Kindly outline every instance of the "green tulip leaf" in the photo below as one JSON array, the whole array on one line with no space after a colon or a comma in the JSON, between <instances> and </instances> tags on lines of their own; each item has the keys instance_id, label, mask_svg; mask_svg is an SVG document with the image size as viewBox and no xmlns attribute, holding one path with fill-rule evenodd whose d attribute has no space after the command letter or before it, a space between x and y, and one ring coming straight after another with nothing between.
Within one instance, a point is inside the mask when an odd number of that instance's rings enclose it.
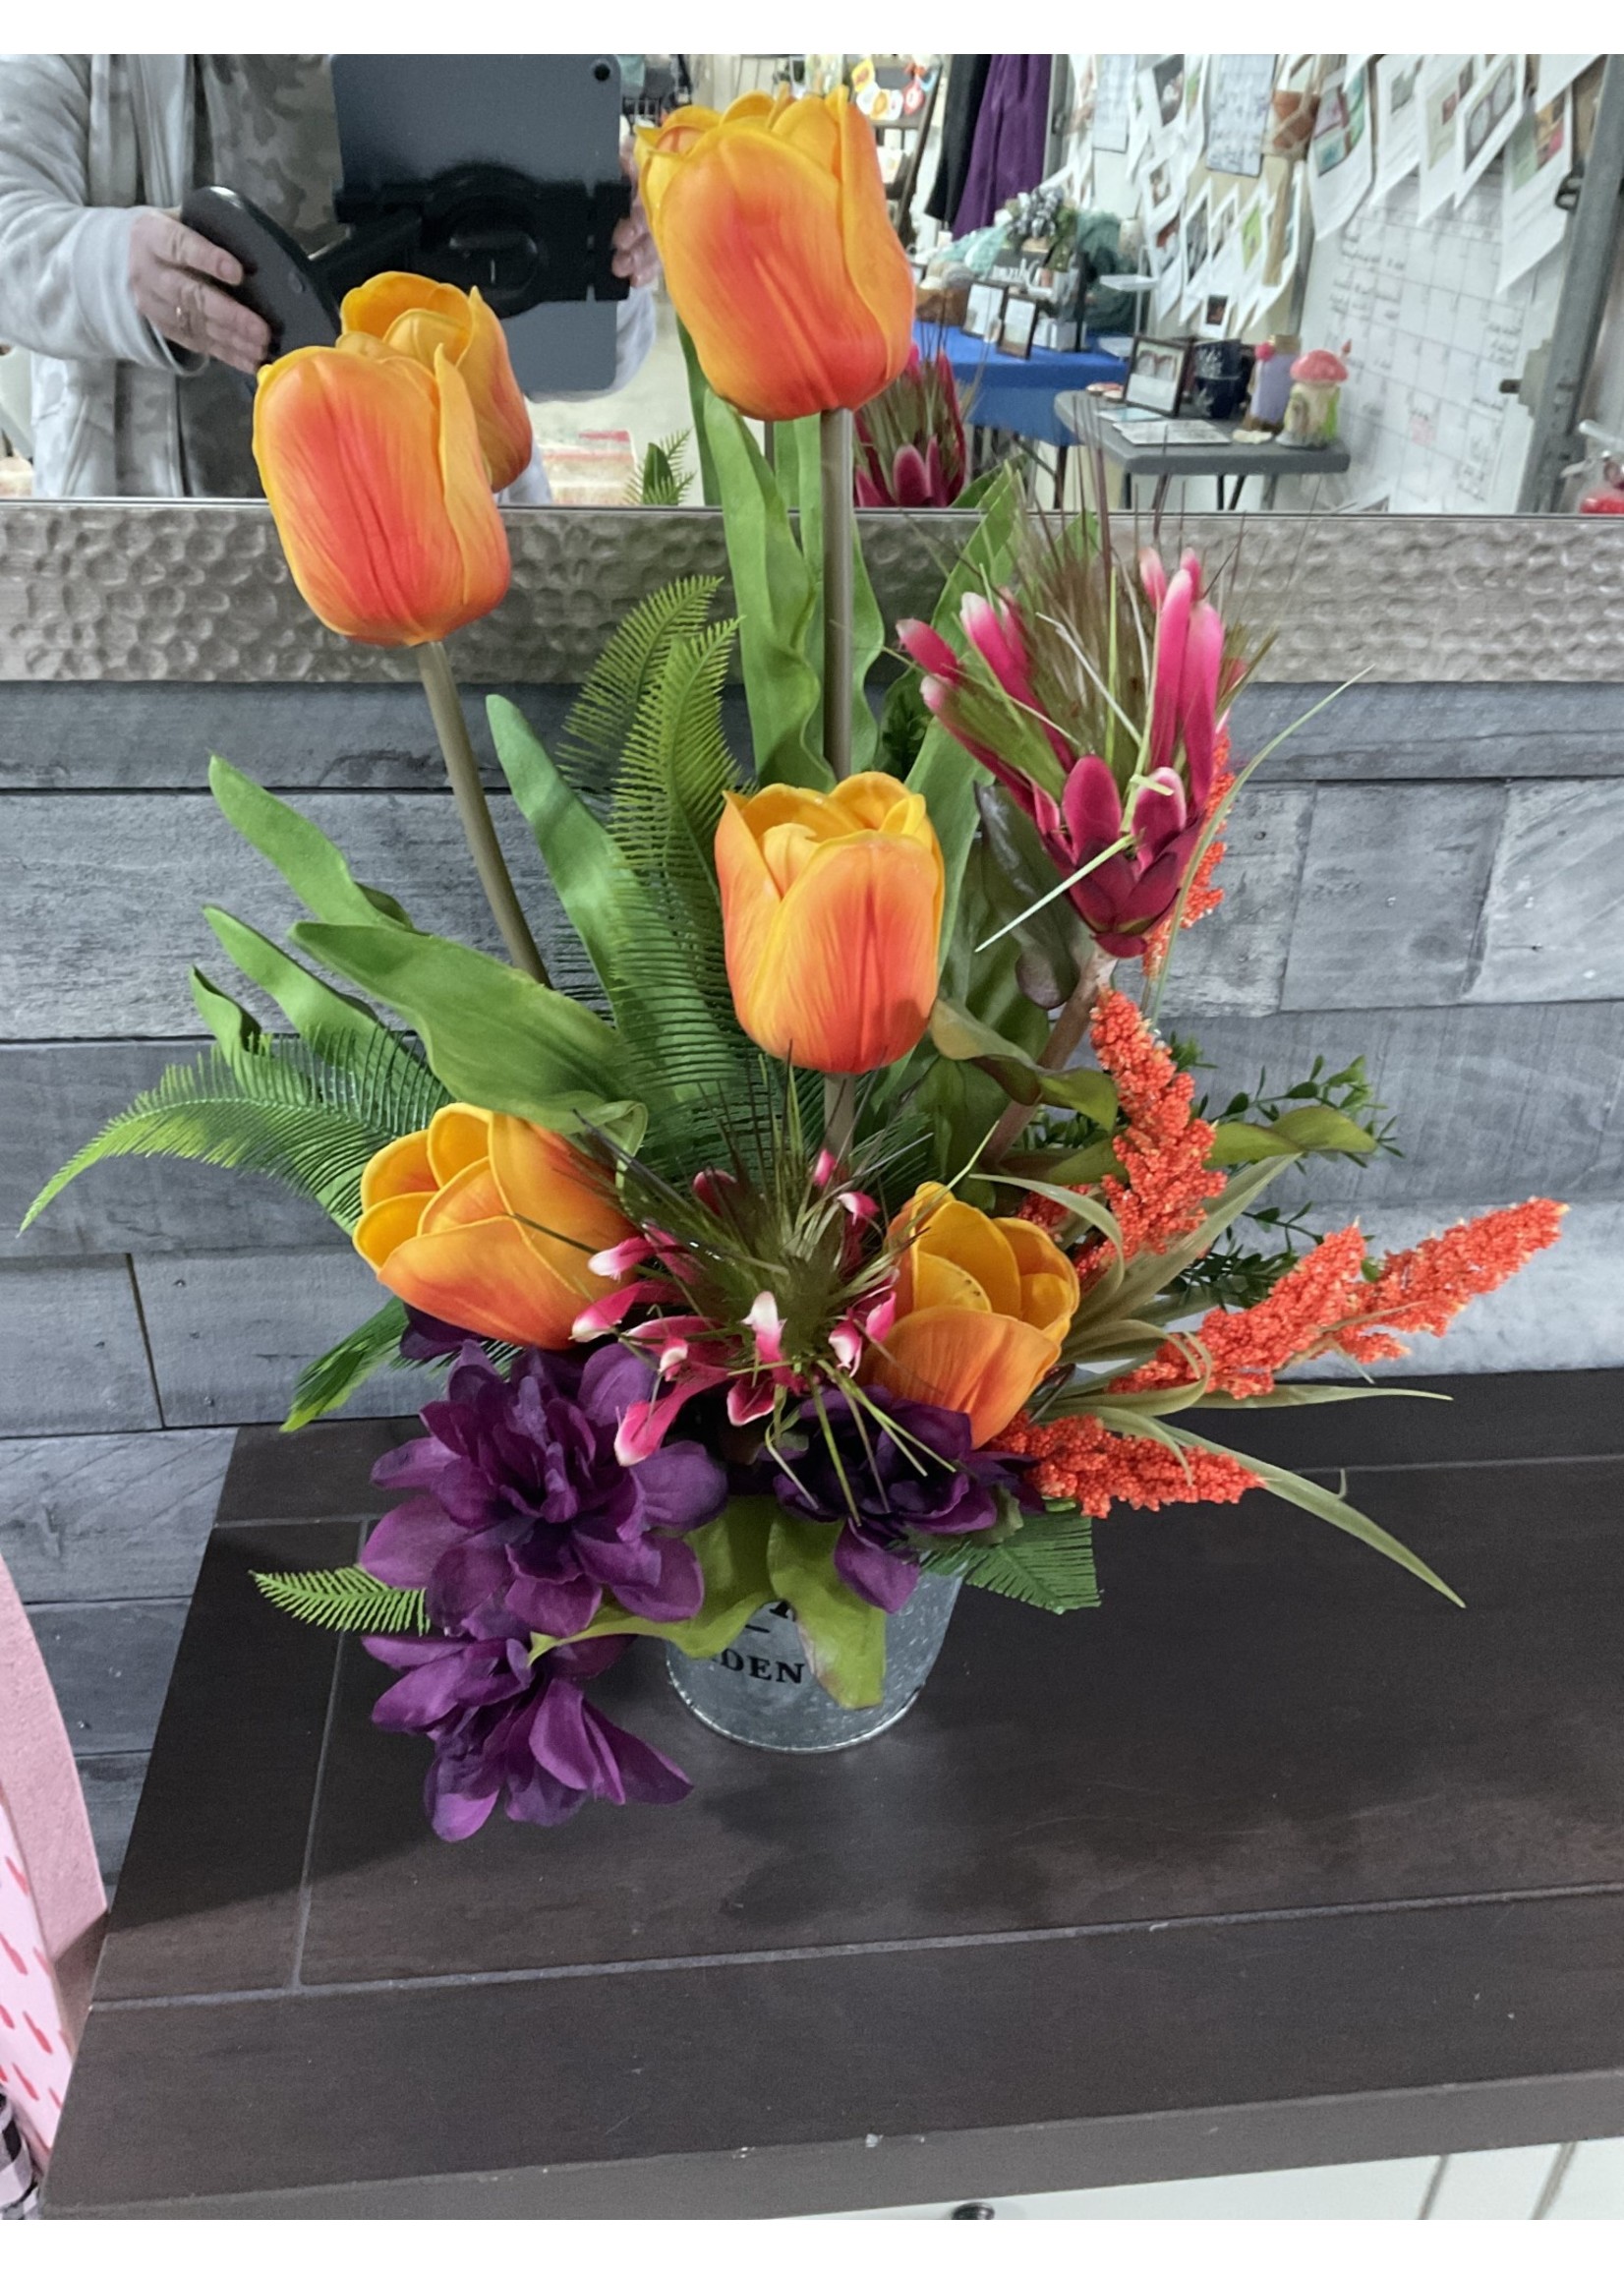
<instances>
[{"instance_id":1,"label":"green tulip leaf","mask_svg":"<svg viewBox=\"0 0 1624 2274\"><path fill-rule=\"evenodd\" d=\"M242 972L275 1002L306 1040L319 1047L320 1037L342 1034L364 1044L376 1039L381 1024L367 1004L332 988L286 954L264 935L219 907L205 904L203 913L218 941Z\"/></svg>"},{"instance_id":2,"label":"green tulip leaf","mask_svg":"<svg viewBox=\"0 0 1624 2274\"><path fill-rule=\"evenodd\" d=\"M886 1657L886 1613L861 1600L836 1572L833 1559L841 1526L777 1514L769 1532L768 1560L773 1595L789 1603L815 1677L839 1704L853 1709L877 1706L883 1698Z\"/></svg>"},{"instance_id":3,"label":"green tulip leaf","mask_svg":"<svg viewBox=\"0 0 1624 2274\"><path fill-rule=\"evenodd\" d=\"M637 1096L631 1057L615 1030L584 1006L490 957L452 941L383 925L368 926L305 922L294 926L293 939L320 962L407 1019L423 1041L432 1069L457 1099L560 1128L576 1113L590 1122L609 1101Z\"/></svg>"},{"instance_id":4,"label":"green tulip leaf","mask_svg":"<svg viewBox=\"0 0 1624 2274\"><path fill-rule=\"evenodd\" d=\"M796 541L771 470L738 413L712 394L705 403L705 425L724 507L725 542L740 622L740 648L757 777L760 783L783 782L824 791L833 787L834 776L807 736L819 709L819 678L807 659L807 638L817 611L816 586Z\"/></svg>"},{"instance_id":5,"label":"green tulip leaf","mask_svg":"<svg viewBox=\"0 0 1624 2274\"><path fill-rule=\"evenodd\" d=\"M223 813L241 835L277 868L291 888L316 917L330 924L366 924L410 928L404 910L388 896L359 884L339 850L316 824L216 755L209 760L209 787Z\"/></svg>"}]
</instances>

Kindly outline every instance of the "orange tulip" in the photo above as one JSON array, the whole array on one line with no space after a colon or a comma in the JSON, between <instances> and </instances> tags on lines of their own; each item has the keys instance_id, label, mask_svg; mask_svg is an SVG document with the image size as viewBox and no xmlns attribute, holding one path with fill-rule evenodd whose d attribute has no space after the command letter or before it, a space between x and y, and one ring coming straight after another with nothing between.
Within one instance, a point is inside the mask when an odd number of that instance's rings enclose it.
<instances>
[{"instance_id":1,"label":"orange tulip","mask_svg":"<svg viewBox=\"0 0 1624 2274\"><path fill-rule=\"evenodd\" d=\"M697 105L680 109L641 138L641 190L672 301L715 391L748 415L777 422L866 403L900 374L912 345L913 277L890 219L872 130L841 88L826 97L745 94L723 115Z\"/></svg>"},{"instance_id":2,"label":"orange tulip","mask_svg":"<svg viewBox=\"0 0 1624 2274\"><path fill-rule=\"evenodd\" d=\"M887 774L851 776L827 794L778 784L747 797L729 792L715 843L730 987L739 1023L765 1052L831 1075L863 1073L904 1057L923 1036L937 993L938 946L944 904L944 864L923 798Z\"/></svg>"},{"instance_id":3,"label":"orange tulip","mask_svg":"<svg viewBox=\"0 0 1624 2274\"><path fill-rule=\"evenodd\" d=\"M605 1293L606 1282L588 1268L590 1256L626 1239L633 1228L614 1205L607 1178L563 1137L520 1119L458 1103L440 1108L428 1128L393 1140L369 1162L361 1180L363 1213L354 1233L354 1244L388 1289L413 1307L478 1335L548 1349L567 1348L574 1320L587 1304Z\"/></svg>"},{"instance_id":4,"label":"orange tulip","mask_svg":"<svg viewBox=\"0 0 1624 2274\"><path fill-rule=\"evenodd\" d=\"M296 585L320 621L345 637L379 646L413 646L438 640L497 606L511 576L506 538L489 484L472 403L465 382L441 349L431 371L404 355L315 347L296 350L261 371L255 406L253 450Z\"/></svg>"},{"instance_id":5,"label":"orange tulip","mask_svg":"<svg viewBox=\"0 0 1624 2274\"><path fill-rule=\"evenodd\" d=\"M436 350L441 349L460 373L472 399L492 490L502 491L522 474L534 455L534 434L527 405L514 376L501 323L477 289L465 294L455 286L406 272L384 272L347 293L341 307L344 333L374 338L433 372Z\"/></svg>"},{"instance_id":6,"label":"orange tulip","mask_svg":"<svg viewBox=\"0 0 1624 2274\"><path fill-rule=\"evenodd\" d=\"M1075 1270L1046 1232L1018 1218L992 1218L951 1196L944 1186L925 1183L890 1227L899 1254L896 1320L864 1364L864 1378L899 1394L967 1413L975 1446L986 1442L1009 1424L1058 1359L1080 1295Z\"/></svg>"}]
</instances>

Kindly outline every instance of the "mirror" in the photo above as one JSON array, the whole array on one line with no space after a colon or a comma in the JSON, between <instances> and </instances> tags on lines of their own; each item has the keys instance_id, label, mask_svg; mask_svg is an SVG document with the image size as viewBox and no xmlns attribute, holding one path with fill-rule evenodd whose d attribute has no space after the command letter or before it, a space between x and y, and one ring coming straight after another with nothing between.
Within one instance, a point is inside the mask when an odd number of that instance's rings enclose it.
<instances>
[{"instance_id":1,"label":"mirror","mask_svg":"<svg viewBox=\"0 0 1624 2274\"><path fill-rule=\"evenodd\" d=\"M1037 499L1257 512L1498 512L1624 508L1624 280L1614 131L1596 131L1624 102L1624 62L1595 55L747 55L606 57L0 56L0 190L7 213L0 275L0 496L254 496L251 372L271 335L233 286L230 255L172 218L200 189L222 184L265 214L296 264L338 282L413 260L357 187L369 149L391 176L417 151L426 175L478 160L565 191L613 194L634 128L693 102L718 110L754 88L823 92L842 83L873 125L892 216L914 267L922 372L859 419L858 491L865 505L946 505L994 463L1017 462ZM612 232L613 302L585 285L506 319L536 436L536 455L503 501L600 506L703 502L683 344L638 204ZM64 187L73 203L137 211L128 226L61 232ZM498 263L501 230L462 219L441 235ZM587 240L584 220L549 206L554 263ZM416 107L422 68L439 71L435 101ZM1579 198L1595 200L1604 225L1579 228Z\"/></svg>"}]
</instances>

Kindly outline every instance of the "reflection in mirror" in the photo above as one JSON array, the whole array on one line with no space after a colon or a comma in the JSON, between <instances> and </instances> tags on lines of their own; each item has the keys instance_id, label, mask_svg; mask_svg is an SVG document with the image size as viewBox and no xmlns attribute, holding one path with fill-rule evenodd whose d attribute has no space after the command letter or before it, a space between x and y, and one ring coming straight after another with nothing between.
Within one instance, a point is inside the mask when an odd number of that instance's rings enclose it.
<instances>
[{"instance_id":1,"label":"reflection in mirror","mask_svg":"<svg viewBox=\"0 0 1624 2274\"><path fill-rule=\"evenodd\" d=\"M386 270L479 288L503 321L536 444L505 501L602 505L704 501L688 363L633 177L634 133L682 143L738 99L846 92L871 125L890 214L915 268L919 363L859 415L855 479L860 503L916 510L955 504L995 464L1015 462L1040 500L1295 512L1618 510L1624 460L1624 60L1594 56L748 55L605 57L0 56L0 496L255 496L251 373L271 353L336 336L344 294ZM399 316L422 354L426 325L458 353L457 319L431 305ZM351 325L387 337L397 310L352 301Z\"/></svg>"}]
</instances>

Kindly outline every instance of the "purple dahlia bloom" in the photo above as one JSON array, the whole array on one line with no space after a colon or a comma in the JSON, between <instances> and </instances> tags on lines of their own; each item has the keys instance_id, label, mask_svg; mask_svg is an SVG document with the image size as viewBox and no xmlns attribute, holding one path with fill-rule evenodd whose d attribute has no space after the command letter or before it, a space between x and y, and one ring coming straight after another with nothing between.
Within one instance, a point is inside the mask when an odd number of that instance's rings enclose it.
<instances>
[{"instance_id":1,"label":"purple dahlia bloom","mask_svg":"<svg viewBox=\"0 0 1624 2274\"><path fill-rule=\"evenodd\" d=\"M615 1637L560 1646L530 1663L528 1637L498 1618L501 1633L459 1637L364 1637L368 1653L402 1673L374 1707L373 1720L379 1728L428 1734L435 1749L425 1786L425 1806L435 1832L445 1840L465 1839L484 1824L500 1798L509 1819L551 1827L573 1815L588 1798L665 1804L685 1799L691 1782L671 1761L587 1702L583 1685L614 1662L630 1639Z\"/></svg>"},{"instance_id":2,"label":"purple dahlia bloom","mask_svg":"<svg viewBox=\"0 0 1624 2274\"><path fill-rule=\"evenodd\" d=\"M811 1401L802 1407L796 1436L783 1440L772 1487L785 1509L810 1519L842 1523L833 1559L840 1574L858 1597L889 1613L903 1607L920 1575L909 1553L913 1535L966 1533L991 1527L1001 1513L994 1488L1002 1486L1024 1507L1036 1509L1043 1503L1023 1481L1025 1463L973 1449L967 1415L872 1388L863 1395L914 1442L905 1445L842 1393L826 1393L823 1402L834 1442L833 1452Z\"/></svg>"},{"instance_id":3,"label":"purple dahlia bloom","mask_svg":"<svg viewBox=\"0 0 1624 2274\"><path fill-rule=\"evenodd\" d=\"M578 1633L598 1611L607 1590L632 1614L662 1621L687 1618L701 1606L704 1580L695 1554L677 1536L716 1515L727 1495L725 1472L698 1442L671 1441L629 1468L615 1457L615 1433L626 1407L651 1392L651 1368L620 1345L604 1346L585 1359L529 1350L505 1377L477 1345L469 1344L449 1375L445 1396L422 1410L428 1434L384 1456L372 1471L375 1484L411 1494L379 1522L362 1553L363 1566L389 1585L423 1589L432 1623L453 1632L503 1613L523 1631L564 1637Z\"/></svg>"}]
</instances>

